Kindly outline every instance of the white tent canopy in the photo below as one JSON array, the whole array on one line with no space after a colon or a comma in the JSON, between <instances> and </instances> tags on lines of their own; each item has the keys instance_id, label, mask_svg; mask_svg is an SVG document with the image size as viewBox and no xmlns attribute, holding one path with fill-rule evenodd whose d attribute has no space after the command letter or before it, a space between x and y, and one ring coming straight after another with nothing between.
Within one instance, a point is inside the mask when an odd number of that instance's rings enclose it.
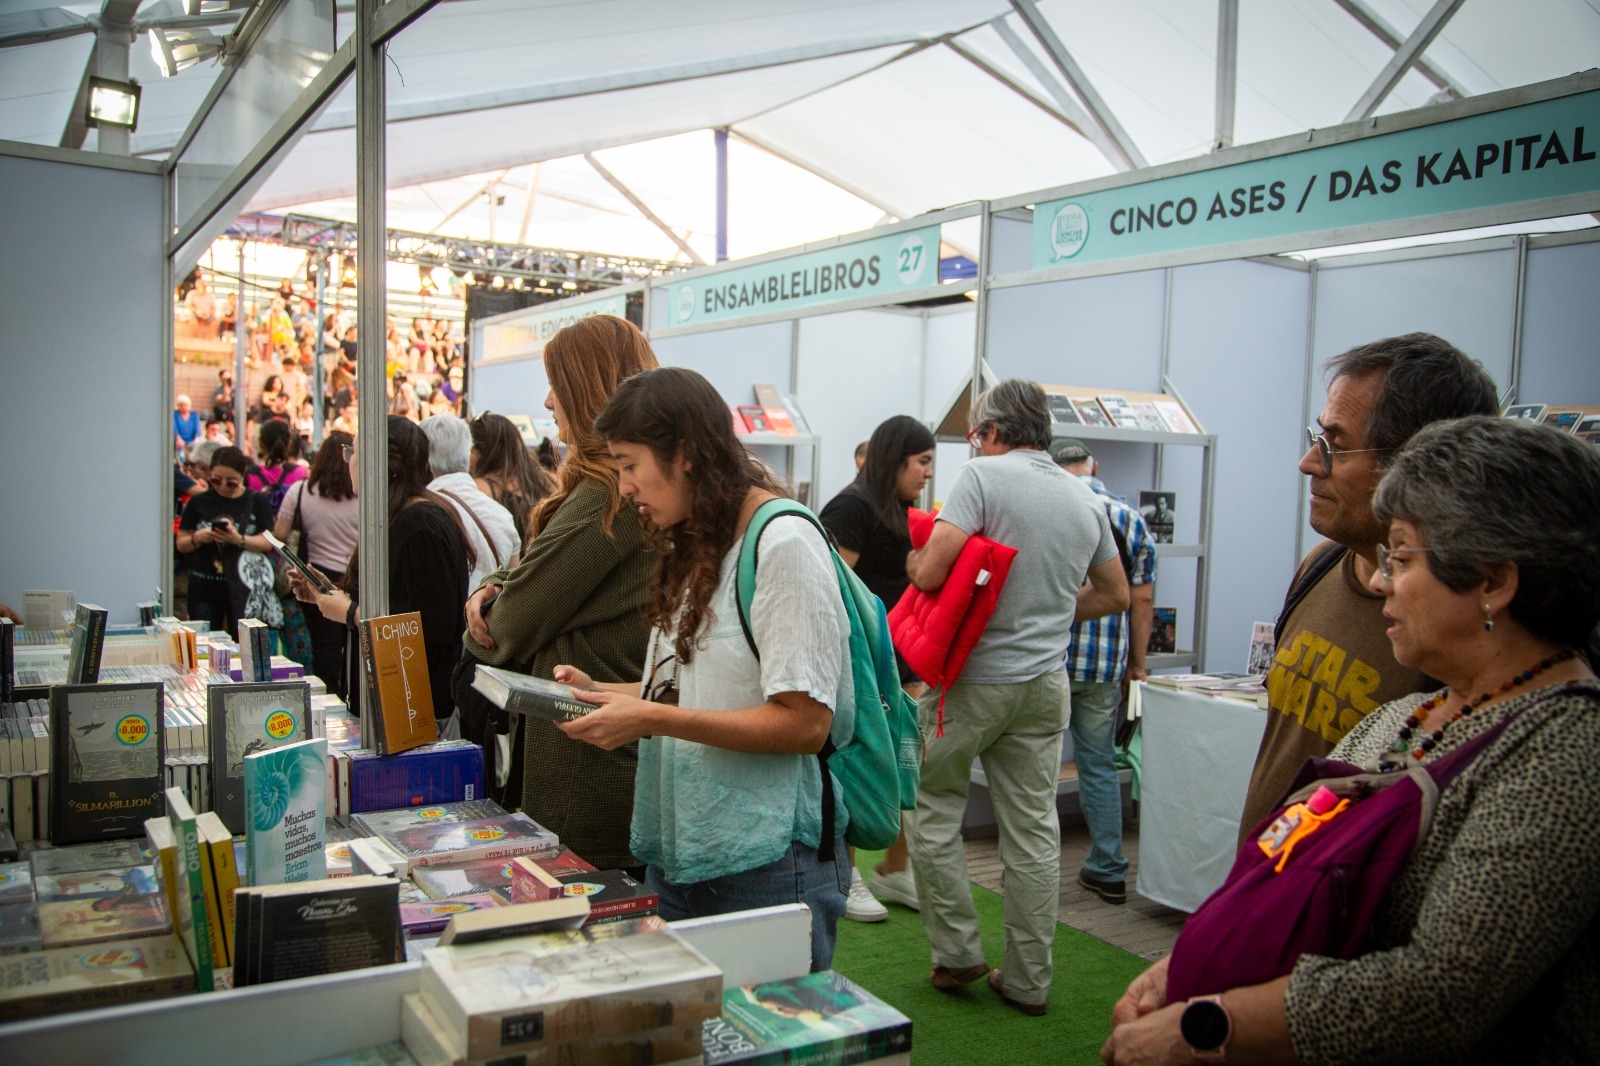
<instances>
[{"instance_id":1,"label":"white tent canopy","mask_svg":"<svg viewBox=\"0 0 1600 1066\"><path fill-rule=\"evenodd\" d=\"M530 242L687 261L686 253L640 211L640 203L706 261L714 257L716 201L710 128L730 129L730 254L748 255L973 200L997 198L1109 174L1133 161L1154 164L1203 155L1219 142L1248 143L1388 112L1553 78L1590 67L1600 51L1600 12L1586 0L1163 0L1109 4L1085 0L607 0L443 0L390 42L388 88L388 175L391 227ZM93 49L101 5L0 0L0 138L62 144ZM353 85L346 85L252 198L248 209L352 214L356 177ZM141 34L131 50L129 73L143 85L143 113L129 148L136 155L166 159L199 109L221 68L207 63L162 80ZM107 9L136 7L135 27L176 17L177 0L106 0ZM338 41L351 32L350 4L340 3L334 24ZM1235 16L1236 36L1218 33Z\"/></svg>"}]
</instances>

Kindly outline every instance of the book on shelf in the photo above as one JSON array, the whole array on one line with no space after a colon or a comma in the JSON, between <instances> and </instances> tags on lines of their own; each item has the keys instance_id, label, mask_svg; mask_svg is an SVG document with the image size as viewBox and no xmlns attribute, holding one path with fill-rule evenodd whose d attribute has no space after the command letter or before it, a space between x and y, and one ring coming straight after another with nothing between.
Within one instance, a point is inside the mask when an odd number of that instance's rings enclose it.
<instances>
[{"instance_id":1,"label":"book on shelf","mask_svg":"<svg viewBox=\"0 0 1600 1066\"><path fill-rule=\"evenodd\" d=\"M1247 655L1245 673L1251 675L1264 675L1271 667L1275 651L1275 625L1271 622L1256 621L1252 625L1252 633Z\"/></svg>"},{"instance_id":2,"label":"book on shelf","mask_svg":"<svg viewBox=\"0 0 1600 1066\"><path fill-rule=\"evenodd\" d=\"M268 660L268 676L262 680L275 681L286 681L306 678L305 669L301 664L280 654L272 654ZM232 680L238 682L250 680L246 673L246 666L235 656L229 669L229 675Z\"/></svg>"},{"instance_id":3,"label":"book on shelf","mask_svg":"<svg viewBox=\"0 0 1600 1066\"><path fill-rule=\"evenodd\" d=\"M477 911L457 916L448 922L439 940L440 946L460 945L506 939L537 934L576 930L588 923L591 913L588 901L582 897L569 897L526 903L507 904L488 913Z\"/></svg>"},{"instance_id":4,"label":"book on shelf","mask_svg":"<svg viewBox=\"0 0 1600 1066\"><path fill-rule=\"evenodd\" d=\"M1142 429L1140 421L1129 400L1122 394L1107 393L1097 395L1096 399L1115 428Z\"/></svg>"},{"instance_id":5,"label":"book on shelf","mask_svg":"<svg viewBox=\"0 0 1600 1066\"><path fill-rule=\"evenodd\" d=\"M402 931L408 936L419 936L442 932L452 919L471 912L499 908L507 905L501 897L493 893L477 893L443 900L430 900L399 904L399 914Z\"/></svg>"},{"instance_id":6,"label":"book on shelf","mask_svg":"<svg viewBox=\"0 0 1600 1066\"><path fill-rule=\"evenodd\" d=\"M483 756L481 747L464 740L440 741L385 758L368 749L340 750L339 808L350 816L360 813L474 800L483 797Z\"/></svg>"},{"instance_id":7,"label":"book on shelf","mask_svg":"<svg viewBox=\"0 0 1600 1066\"><path fill-rule=\"evenodd\" d=\"M1600 415L1585 414L1573 428L1573 434L1580 439L1590 444L1600 444Z\"/></svg>"},{"instance_id":8,"label":"book on shelf","mask_svg":"<svg viewBox=\"0 0 1600 1066\"><path fill-rule=\"evenodd\" d=\"M736 410L743 425L745 434L764 433L773 432L764 409L758 404L738 405Z\"/></svg>"},{"instance_id":9,"label":"book on shelf","mask_svg":"<svg viewBox=\"0 0 1600 1066\"><path fill-rule=\"evenodd\" d=\"M234 932L236 899L235 894L241 883L235 856L233 835L214 811L197 815L197 822L206 868L202 873L207 875L207 918L221 931L221 938L213 937L215 965L231 967L234 963ZM214 949L220 942L222 957L218 960Z\"/></svg>"},{"instance_id":10,"label":"book on shelf","mask_svg":"<svg viewBox=\"0 0 1600 1066\"><path fill-rule=\"evenodd\" d=\"M507 711L560 722L573 720L591 713L599 705L582 700L577 694L579 690L564 684L479 663L475 668L472 687L492 703Z\"/></svg>"},{"instance_id":11,"label":"book on shelf","mask_svg":"<svg viewBox=\"0 0 1600 1066\"><path fill-rule=\"evenodd\" d=\"M1057 393L1047 393L1046 398L1049 411L1053 422L1059 424L1074 425L1081 424L1082 420L1073 405L1071 397Z\"/></svg>"},{"instance_id":12,"label":"book on shelf","mask_svg":"<svg viewBox=\"0 0 1600 1066\"><path fill-rule=\"evenodd\" d=\"M1203 432L1179 401L1168 399L1153 400L1153 407L1172 432L1191 434L1198 434Z\"/></svg>"},{"instance_id":13,"label":"book on shelf","mask_svg":"<svg viewBox=\"0 0 1600 1066\"><path fill-rule=\"evenodd\" d=\"M1542 418L1542 422L1564 432L1573 432L1585 412L1582 408L1575 407L1547 406Z\"/></svg>"},{"instance_id":14,"label":"book on shelf","mask_svg":"<svg viewBox=\"0 0 1600 1066\"><path fill-rule=\"evenodd\" d=\"M829 970L787 979L728 989L724 994L720 1017L703 1022L703 1061L707 1064L738 1064L742 1066L773 1066L794 1062L844 1064L881 1061L892 1056L909 1055L912 1048L912 1022L905 1015L844 976Z\"/></svg>"},{"instance_id":15,"label":"book on shelf","mask_svg":"<svg viewBox=\"0 0 1600 1066\"><path fill-rule=\"evenodd\" d=\"M490 859L557 850L560 846L558 837L524 814L516 813L469 822L416 826L394 830L384 835L384 839L407 860L408 869L480 859Z\"/></svg>"},{"instance_id":16,"label":"book on shelf","mask_svg":"<svg viewBox=\"0 0 1600 1066\"><path fill-rule=\"evenodd\" d=\"M663 1066L698 1066L700 1062L700 1026L694 1022L531 1049L493 1061L522 1066L646 1066L653 1063ZM453 1035L421 993L406 993L402 998L400 1030L403 1042L419 1063L435 1066L442 1064L469 1066L484 1060L468 1060Z\"/></svg>"},{"instance_id":17,"label":"book on shelf","mask_svg":"<svg viewBox=\"0 0 1600 1066\"><path fill-rule=\"evenodd\" d=\"M50 770L54 779L50 792L51 836L57 843L140 837L145 818L162 813L165 755L162 720L163 686L159 681L57 686L51 688L49 736L54 738Z\"/></svg>"},{"instance_id":18,"label":"book on shelf","mask_svg":"<svg viewBox=\"0 0 1600 1066\"><path fill-rule=\"evenodd\" d=\"M387 810L369 811L353 815L350 820L352 826L368 836L378 836L392 830L419 825L452 823L498 817L509 813L491 798L466 801L431 804Z\"/></svg>"},{"instance_id":19,"label":"book on shelf","mask_svg":"<svg viewBox=\"0 0 1600 1066\"><path fill-rule=\"evenodd\" d=\"M29 852L29 861L36 877L43 875L149 865L155 861L156 853L145 840L132 838L63 845L39 846Z\"/></svg>"},{"instance_id":20,"label":"book on shelf","mask_svg":"<svg viewBox=\"0 0 1600 1066\"><path fill-rule=\"evenodd\" d=\"M517 856L511 862L510 868L511 880L511 902L519 904L560 898L565 895L566 886L558 876L545 869L541 863L529 856Z\"/></svg>"},{"instance_id":21,"label":"book on shelf","mask_svg":"<svg viewBox=\"0 0 1600 1066\"><path fill-rule=\"evenodd\" d=\"M722 971L655 917L566 931L431 948L423 953L420 992L465 1059L488 1059L575 1041L605 1038L671 1025L702 1022L717 1015L722 1003Z\"/></svg>"},{"instance_id":22,"label":"book on shelf","mask_svg":"<svg viewBox=\"0 0 1600 1066\"><path fill-rule=\"evenodd\" d=\"M39 927L45 949L170 934L173 927L161 893L157 891L148 894L102 897L69 897L38 903Z\"/></svg>"},{"instance_id":23,"label":"book on shelf","mask_svg":"<svg viewBox=\"0 0 1600 1066\"><path fill-rule=\"evenodd\" d=\"M44 946L39 924L37 904L30 900L10 903L0 903L0 956L41 952Z\"/></svg>"},{"instance_id":24,"label":"book on shelf","mask_svg":"<svg viewBox=\"0 0 1600 1066\"><path fill-rule=\"evenodd\" d=\"M34 897L42 902L78 898L97 898L151 894L160 890L157 867L151 863L127 867L113 867L102 870L84 870L35 874L33 889Z\"/></svg>"},{"instance_id":25,"label":"book on shelf","mask_svg":"<svg viewBox=\"0 0 1600 1066\"><path fill-rule=\"evenodd\" d=\"M575 874L562 875L556 878L562 885L562 895L566 898L584 898L588 900L590 911L588 922L594 924L657 913L659 906L659 896L623 871L609 870Z\"/></svg>"},{"instance_id":26,"label":"book on shelf","mask_svg":"<svg viewBox=\"0 0 1600 1066\"><path fill-rule=\"evenodd\" d=\"M728 405L730 416L732 429L736 435L746 435L749 431L744 418L738 405Z\"/></svg>"},{"instance_id":27,"label":"book on shelf","mask_svg":"<svg viewBox=\"0 0 1600 1066\"><path fill-rule=\"evenodd\" d=\"M304 681L212 685L207 688L208 732L213 808L233 835L245 833L244 759L248 755L312 738L312 728L309 687Z\"/></svg>"},{"instance_id":28,"label":"book on shelf","mask_svg":"<svg viewBox=\"0 0 1600 1066\"><path fill-rule=\"evenodd\" d=\"M1087 426L1111 428L1114 424L1110 417L1093 397L1071 397L1071 403L1073 408L1077 413L1082 424Z\"/></svg>"},{"instance_id":29,"label":"book on shelf","mask_svg":"<svg viewBox=\"0 0 1600 1066\"><path fill-rule=\"evenodd\" d=\"M366 618L358 622L360 657L373 704L367 717L373 728L372 746L381 755L394 755L438 739L420 612Z\"/></svg>"},{"instance_id":30,"label":"book on shelf","mask_svg":"<svg viewBox=\"0 0 1600 1066\"><path fill-rule=\"evenodd\" d=\"M1176 653L1176 622L1177 608L1170 606L1155 606L1152 610L1152 619L1147 654Z\"/></svg>"},{"instance_id":31,"label":"book on shelf","mask_svg":"<svg viewBox=\"0 0 1600 1066\"><path fill-rule=\"evenodd\" d=\"M162 888L167 907L176 931L179 920L179 905L178 896L181 878L177 863L177 845L171 825L165 817L146 819L145 826L146 838L154 855L153 865Z\"/></svg>"},{"instance_id":32,"label":"book on shelf","mask_svg":"<svg viewBox=\"0 0 1600 1066\"><path fill-rule=\"evenodd\" d=\"M236 987L386 965L402 959L397 880L384 877L355 876L240 889L236 921L237 963L233 974Z\"/></svg>"},{"instance_id":33,"label":"book on shelf","mask_svg":"<svg viewBox=\"0 0 1600 1066\"><path fill-rule=\"evenodd\" d=\"M240 655L241 680L252 682L265 682L274 680L271 667L272 653L271 629L262 620L251 618L239 619L237 631Z\"/></svg>"},{"instance_id":34,"label":"book on shelf","mask_svg":"<svg viewBox=\"0 0 1600 1066\"><path fill-rule=\"evenodd\" d=\"M1143 401L1131 401L1130 405L1138 422L1138 428L1153 432L1168 432L1172 431L1153 402Z\"/></svg>"},{"instance_id":35,"label":"book on shelf","mask_svg":"<svg viewBox=\"0 0 1600 1066\"><path fill-rule=\"evenodd\" d=\"M406 859L379 836L371 836L348 841L350 861L349 874L400 877L405 875L407 867Z\"/></svg>"},{"instance_id":36,"label":"book on shelf","mask_svg":"<svg viewBox=\"0 0 1600 1066\"><path fill-rule=\"evenodd\" d=\"M254 887L285 882L320 881L325 877L325 821L327 806L326 739L314 739L254 753L245 757L247 882Z\"/></svg>"},{"instance_id":37,"label":"book on shelf","mask_svg":"<svg viewBox=\"0 0 1600 1066\"><path fill-rule=\"evenodd\" d=\"M10 617L0 617L0 704L9 705L15 702L15 624Z\"/></svg>"},{"instance_id":38,"label":"book on shelf","mask_svg":"<svg viewBox=\"0 0 1600 1066\"><path fill-rule=\"evenodd\" d=\"M1166 490L1142 490L1139 497L1139 510L1156 544L1173 543L1175 531L1175 504L1176 494Z\"/></svg>"},{"instance_id":39,"label":"book on shelf","mask_svg":"<svg viewBox=\"0 0 1600 1066\"><path fill-rule=\"evenodd\" d=\"M1540 403L1518 404L1507 406L1503 412L1503 417L1535 422L1541 422L1548 406Z\"/></svg>"},{"instance_id":40,"label":"book on shelf","mask_svg":"<svg viewBox=\"0 0 1600 1066\"><path fill-rule=\"evenodd\" d=\"M30 862L23 860L0 863L0 905L31 901L36 898Z\"/></svg>"},{"instance_id":41,"label":"book on shelf","mask_svg":"<svg viewBox=\"0 0 1600 1066\"><path fill-rule=\"evenodd\" d=\"M784 435L797 435L797 429L781 397L774 386L770 384L756 384L754 388L756 399L765 416L769 432Z\"/></svg>"},{"instance_id":42,"label":"book on shelf","mask_svg":"<svg viewBox=\"0 0 1600 1066\"><path fill-rule=\"evenodd\" d=\"M28 589L23 592L23 626L26 631L52 631L67 628L73 619L76 603L75 593L69 590Z\"/></svg>"},{"instance_id":43,"label":"book on shelf","mask_svg":"<svg viewBox=\"0 0 1600 1066\"><path fill-rule=\"evenodd\" d=\"M195 991L195 975L178 940L171 935L103 943L92 949L66 948L0 958L0 1021L11 1021L69 1011L153 999Z\"/></svg>"},{"instance_id":44,"label":"book on shelf","mask_svg":"<svg viewBox=\"0 0 1600 1066\"><path fill-rule=\"evenodd\" d=\"M445 863L412 868L409 877L429 899L439 900L480 893L493 893L508 903L513 902L514 862L530 857L519 855ZM403 863L400 872L406 873Z\"/></svg>"},{"instance_id":45,"label":"book on shelf","mask_svg":"<svg viewBox=\"0 0 1600 1066\"><path fill-rule=\"evenodd\" d=\"M99 680L106 633L108 610L95 604L76 604L69 654L67 678L68 684L77 685L93 684Z\"/></svg>"}]
</instances>

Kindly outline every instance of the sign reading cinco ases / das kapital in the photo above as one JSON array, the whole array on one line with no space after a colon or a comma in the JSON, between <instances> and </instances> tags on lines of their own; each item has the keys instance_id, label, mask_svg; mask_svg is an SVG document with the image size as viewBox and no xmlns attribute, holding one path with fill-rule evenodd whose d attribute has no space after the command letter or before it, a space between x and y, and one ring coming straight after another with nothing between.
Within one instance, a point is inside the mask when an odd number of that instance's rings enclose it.
<instances>
[{"instance_id":1,"label":"sign reading cinco ases / das kapital","mask_svg":"<svg viewBox=\"0 0 1600 1066\"><path fill-rule=\"evenodd\" d=\"M940 228L933 225L753 264L709 273L668 286L668 327L724 323L759 315L796 310L867 297L900 293L937 284Z\"/></svg>"},{"instance_id":2,"label":"sign reading cinco ases / das kapital","mask_svg":"<svg viewBox=\"0 0 1600 1066\"><path fill-rule=\"evenodd\" d=\"M479 362L491 362L522 358L539 358L545 346L557 332L583 319L600 314L626 317L626 294L573 304L566 301L555 303L550 310L529 314L514 321L485 325L483 333L483 352Z\"/></svg>"},{"instance_id":3,"label":"sign reading cinco ases / das kapital","mask_svg":"<svg viewBox=\"0 0 1600 1066\"><path fill-rule=\"evenodd\" d=\"M1031 262L1036 270L1255 241L1300 237L1371 224L1504 206L1584 193L1600 193L1600 89L1292 153L1078 195L1035 206Z\"/></svg>"}]
</instances>

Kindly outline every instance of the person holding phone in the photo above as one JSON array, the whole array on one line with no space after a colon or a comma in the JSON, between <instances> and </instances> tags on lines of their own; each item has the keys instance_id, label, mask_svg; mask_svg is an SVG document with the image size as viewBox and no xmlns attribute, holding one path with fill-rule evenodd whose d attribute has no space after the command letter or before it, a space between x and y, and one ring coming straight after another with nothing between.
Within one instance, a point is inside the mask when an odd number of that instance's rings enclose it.
<instances>
[{"instance_id":1,"label":"person holding phone","mask_svg":"<svg viewBox=\"0 0 1600 1066\"><path fill-rule=\"evenodd\" d=\"M249 462L237 447L224 447L214 452L207 477L208 490L191 498L182 511L175 547L189 558L187 613L190 619L209 621L213 630L234 634L239 617L256 617L275 628L282 626L282 610L273 591L273 566L265 555L272 550L262 533L272 527L272 511L264 495L250 491L245 480Z\"/></svg>"}]
</instances>

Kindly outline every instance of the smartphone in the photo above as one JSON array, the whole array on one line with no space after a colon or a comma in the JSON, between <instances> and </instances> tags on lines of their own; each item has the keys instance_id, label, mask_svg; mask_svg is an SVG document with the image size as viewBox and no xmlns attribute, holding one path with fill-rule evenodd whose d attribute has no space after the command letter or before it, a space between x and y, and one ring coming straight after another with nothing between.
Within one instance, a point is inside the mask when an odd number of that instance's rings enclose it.
<instances>
[{"instance_id":1,"label":"smartphone","mask_svg":"<svg viewBox=\"0 0 1600 1066\"><path fill-rule=\"evenodd\" d=\"M335 591L333 586L318 572L312 569L270 531L264 531L263 535L274 550L281 554L291 565L302 573L320 593L327 594Z\"/></svg>"}]
</instances>

